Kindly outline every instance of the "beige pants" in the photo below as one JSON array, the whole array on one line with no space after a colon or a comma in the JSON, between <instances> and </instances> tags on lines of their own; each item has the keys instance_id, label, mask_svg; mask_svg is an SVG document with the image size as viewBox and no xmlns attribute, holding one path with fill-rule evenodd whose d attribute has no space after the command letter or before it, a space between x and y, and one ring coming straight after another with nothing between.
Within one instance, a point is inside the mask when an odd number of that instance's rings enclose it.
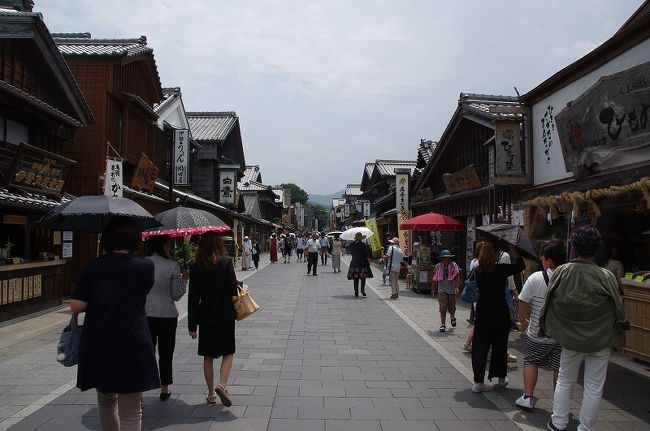
<instances>
[{"instance_id":1,"label":"beige pants","mask_svg":"<svg viewBox=\"0 0 650 431\"><path fill-rule=\"evenodd\" d=\"M391 271L389 276L389 280L391 288L391 292L394 296L399 294L399 275L400 275L399 271Z\"/></svg>"},{"instance_id":2,"label":"beige pants","mask_svg":"<svg viewBox=\"0 0 650 431\"><path fill-rule=\"evenodd\" d=\"M97 391L99 421L103 431L140 431L142 419L141 402L142 396L141 392L125 394L117 394L111 393L105 394Z\"/></svg>"}]
</instances>

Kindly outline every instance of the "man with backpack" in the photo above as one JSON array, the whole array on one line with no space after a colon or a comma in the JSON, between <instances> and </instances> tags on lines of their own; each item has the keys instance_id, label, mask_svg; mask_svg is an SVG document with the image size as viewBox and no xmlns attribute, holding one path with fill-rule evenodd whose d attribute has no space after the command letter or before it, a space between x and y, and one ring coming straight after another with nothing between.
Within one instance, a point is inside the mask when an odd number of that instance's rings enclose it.
<instances>
[{"instance_id":1,"label":"man with backpack","mask_svg":"<svg viewBox=\"0 0 650 431\"><path fill-rule=\"evenodd\" d=\"M558 266L565 263L565 254L561 243L550 243L543 248L542 258L543 270L533 273L527 280L519 296L519 319L521 323L521 330L526 332L523 375L524 385L524 393L514 402L520 407L532 409L535 403L533 396L538 376L538 368L551 366L553 373L553 386L557 382L562 347L552 338L539 335L539 320L541 309L544 303L550 279Z\"/></svg>"}]
</instances>

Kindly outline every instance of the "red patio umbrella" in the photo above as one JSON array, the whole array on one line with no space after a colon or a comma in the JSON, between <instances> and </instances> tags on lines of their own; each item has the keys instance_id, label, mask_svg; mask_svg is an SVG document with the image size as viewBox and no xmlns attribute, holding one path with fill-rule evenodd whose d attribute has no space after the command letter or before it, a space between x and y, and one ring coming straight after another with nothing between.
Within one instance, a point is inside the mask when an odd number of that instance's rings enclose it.
<instances>
[{"instance_id":1,"label":"red patio umbrella","mask_svg":"<svg viewBox=\"0 0 650 431\"><path fill-rule=\"evenodd\" d=\"M433 230L448 231L461 230L465 229L464 224L453 218L448 216L432 212L418 216L417 216L404 222L400 225L400 229L407 230L432 231Z\"/></svg>"}]
</instances>

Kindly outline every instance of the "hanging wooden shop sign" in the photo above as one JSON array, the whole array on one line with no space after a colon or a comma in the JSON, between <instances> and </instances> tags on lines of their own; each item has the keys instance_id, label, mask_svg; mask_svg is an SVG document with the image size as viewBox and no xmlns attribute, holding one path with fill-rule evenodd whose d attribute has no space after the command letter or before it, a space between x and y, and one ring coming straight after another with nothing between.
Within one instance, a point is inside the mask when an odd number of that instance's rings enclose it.
<instances>
[{"instance_id":1,"label":"hanging wooden shop sign","mask_svg":"<svg viewBox=\"0 0 650 431\"><path fill-rule=\"evenodd\" d=\"M462 191L471 190L482 186L477 170L473 164L472 164L454 173L446 173L442 175L443 182L448 193L457 193Z\"/></svg>"}]
</instances>

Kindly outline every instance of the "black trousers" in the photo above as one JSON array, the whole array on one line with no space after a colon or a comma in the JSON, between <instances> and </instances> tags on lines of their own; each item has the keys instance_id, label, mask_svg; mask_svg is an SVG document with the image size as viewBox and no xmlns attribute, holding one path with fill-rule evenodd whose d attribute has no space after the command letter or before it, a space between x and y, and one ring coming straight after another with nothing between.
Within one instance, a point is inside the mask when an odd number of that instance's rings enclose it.
<instances>
[{"instance_id":1,"label":"black trousers","mask_svg":"<svg viewBox=\"0 0 650 431\"><path fill-rule=\"evenodd\" d=\"M366 280L365 278L361 279L357 278L353 278L353 283L355 295L358 295L359 291L359 283L361 286L361 291L362 293L365 292L365 288Z\"/></svg>"},{"instance_id":2,"label":"black trousers","mask_svg":"<svg viewBox=\"0 0 650 431\"><path fill-rule=\"evenodd\" d=\"M154 347L154 351L158 345L158 357L161 385L169 385L173 383L172 359L175 347L175 340L177 324L177 318L168 318L148 317L149 328Z\"/></svg>"},{"instance_id":3,"label":"black trousers","mask_svg":"<svg viewBox=\"0 0 650 431\"><path fill-rule=\"evenodd\" d=\"M487 356L491 348L491 355L488 379L506 377L507 373L507 360L508 340L511 322L510 317L510 313L505 304L497 309L478 303L476 311L474 330L472 345L472 364L475 383L483 383L485 378L485 371L487 364Z\"/></svg>"},{"instance_id":4,"label":"black trousers","mask_svg":"<svg viewBox=\"0 0 650 431\"><path fill-rule=\"evenodd\" d=\"M259 261L260 255L258 254L252 254L252 258L255 268L257 269L259 265Z\"/></svg>"},{"instance_id":5,"label":"black trousers","mask_svg":"<svg viewBox=\"0 0 650 431\"><path fill-rule=\"evenodd\" d=\"M307 259L308 259L307 273L308 275L311 271L313 266L313 274L315 275L317 274L318 256L318 252L309 252L308 255Z\"/></svg>"}]
</instances>

